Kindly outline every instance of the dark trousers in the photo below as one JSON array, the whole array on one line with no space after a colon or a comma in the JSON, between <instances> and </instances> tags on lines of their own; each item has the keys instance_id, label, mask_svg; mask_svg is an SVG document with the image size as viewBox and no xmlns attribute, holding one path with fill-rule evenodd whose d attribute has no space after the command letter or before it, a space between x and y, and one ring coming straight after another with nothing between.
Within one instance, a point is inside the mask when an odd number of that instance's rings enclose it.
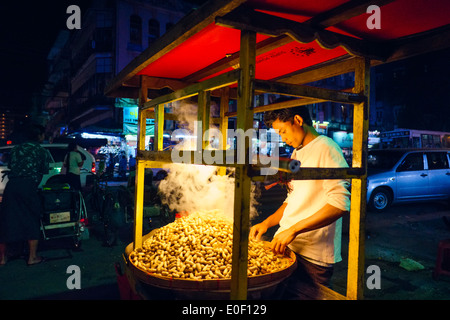
<instances>
[{"instance_id":1,"label":"dark trousers","mask_svg":"<svg viewBox=\"0 0 450 320\"><path fill-rule=\"evenodd\" d=\"M312 263L296 254L297 263L297 267L290 277L289 277L279 284L275 295L276 295L275 299L289 300L312 299L318 298L319 289L318 284L328 287L331 287L331 279L334 267L328 267L322 266ZM304 298L306 294L308 297Z\"/></svg>"},{"instance_id":2,"label":"dark trousers","mask_svg":"<svg viewBox=\"0 0 450 320\"><path fill-rule=\"evenodd\" d=\"M40 236L40 219L42 211L42 204L38 192L36 182L31 178L16 177L9 180L5 188L3 198L2 207L0 211L0 243L7 243L30 240L38 240Z\"/></svg>"}]
</instances>

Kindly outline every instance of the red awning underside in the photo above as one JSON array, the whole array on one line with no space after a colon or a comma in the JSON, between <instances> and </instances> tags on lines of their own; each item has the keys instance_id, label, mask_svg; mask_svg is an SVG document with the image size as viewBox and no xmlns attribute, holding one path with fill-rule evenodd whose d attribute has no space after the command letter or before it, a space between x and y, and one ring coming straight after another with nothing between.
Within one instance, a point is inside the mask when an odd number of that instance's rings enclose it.
<instances>
[{"instance_id":1,"label":"red awning underside","mask_svg":"<svg viewBox=\"0 0 450 320\"><path fill-rule=\"evenodd\" d=\"M431 30L449 24L450 0L397 0L381 7L381 29L368 29L366 23L371 14L364 13L327 28L327 30L365 40L378 41L394 40L400 38ZM164 55L141 70L138 74L164 78L183 79L197 71L206 67L230 54L238 52L240 45L240 30L219 26L212 23ZM272 79L311 66L346 55L347 51L341 47L329 50L321 47L316 41L305 44L293 41L278 48L257 56L256 78L264 80ZM320 13L327 11L347 2L343 0L323 0L303 1L281 0L249 0L246 4L259 12L272 15L299 22L304 22ZM258 34L257 43L268 37ZM218 73L222 73L232 69L229 68Z\"/></svg>"},{"instance_id":2,"label":"red awning underside","mask_svg":"<svg viewBox=\"0 0 450 320\"><path fill-rule=\"evenodd\" d=\"M389 40L408 36L441 27L450 23L450 1L446 0L397 0L382 7L381 8L381 29L370 30L366 28L366 23L368 14L357 16L335 26L366 39Z\"/></svg>"}]
</instances>

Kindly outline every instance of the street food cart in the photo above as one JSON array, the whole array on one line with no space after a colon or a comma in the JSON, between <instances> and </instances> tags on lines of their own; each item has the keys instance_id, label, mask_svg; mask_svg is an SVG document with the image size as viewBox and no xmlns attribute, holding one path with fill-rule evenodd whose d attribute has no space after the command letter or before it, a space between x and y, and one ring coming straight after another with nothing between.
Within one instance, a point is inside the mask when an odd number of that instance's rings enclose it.
<instances>
[{"instance_id":1,"label":"street food cart","mask_svg":"<svg viewBox=\"0 0 450 320\"><path fill-rule=\"evenodd\" d=\"M253 127L254 113L330 101L353 106L353 143L352 168L301 168L295 172L282 161L272 177L276 181L281 174L286 179L351 179L351 209L349 221L349 237L347 287L345 295L324 287L321 298L334 299L362 299L364 289L364 238L366 203L366 168L369 110L370 67L430 51L446 48L450 42L450 30L448 22L449 2L444 0L426 1L391 0L363 1L214 0L206 3L186 16L117 74L105 91L108 96L139 99L134 241L130 246L136 250L143 246L142 225L144 170L172 162L171 151L163 151L164 120L176 119L175 115L165 112L164 104L194 97L198 106L197 120L203 125L197 131L198 141L203 141L205 131L213 124L217 125L222 133L226 132L229 117L236 117L237 129L247 130ZM223 161L220 167L232 167L235 173L232 267L229 289L231 299L247 299L249 281L247 276L250 190L253 182L268 179L261 173L262 165L252 162L247 157L243 163ZM353 88L329 89L305 84L349 73L354 75ZM254 96L265 93L284 95L297 99L254 106ZM155 119L154 151L146 150L145 142L146 122L149 118ZM199 143L196 151L189 151L190 163L207 164L199 155L205 149L205 143ZM211 118L211 102L212 98L220 100L220 117ZM237 111L230 111L228 107L231 100L237 101ZM132 269L130 276L139 278ZM246 139L245 150L249 150L249 143Z\"/></svg>"}]
</instances>

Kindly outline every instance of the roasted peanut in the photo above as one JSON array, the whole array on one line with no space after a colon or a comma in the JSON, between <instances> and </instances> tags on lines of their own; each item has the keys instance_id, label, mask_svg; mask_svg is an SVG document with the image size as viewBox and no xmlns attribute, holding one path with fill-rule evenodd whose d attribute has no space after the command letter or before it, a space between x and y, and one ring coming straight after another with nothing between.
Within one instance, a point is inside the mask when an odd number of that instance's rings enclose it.
<instances>
[{"instance_id":1,"label":"roasted peanut","mask_svg":"<svg viewBox=\"0 0 450 320\"><path fill-rule=\"evenodd\" d=\"M221 279L231 277L232 259L232 241L233 227L231 222L219 217L216 212L198 213L182 218L159 229L143 243L143 246L130 253L129 259L135 266L148 273L168 277L199 280L204 279ZM264 247L264 243L250 240L248 251L248 276L255 276L279 271L290 266L291 260L285 256L273 254L271 250Z\"/></svg>"}]
</instances>

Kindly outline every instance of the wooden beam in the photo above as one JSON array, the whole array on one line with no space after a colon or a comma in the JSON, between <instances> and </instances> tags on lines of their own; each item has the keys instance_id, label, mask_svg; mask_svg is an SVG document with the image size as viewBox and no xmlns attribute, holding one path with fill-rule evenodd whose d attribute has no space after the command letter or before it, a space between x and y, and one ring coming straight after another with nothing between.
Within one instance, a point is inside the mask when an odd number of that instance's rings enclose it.
<instances>
[{"instance_id":1,"label":"wooden beam","mask_svg":"<svg viewBox=\"0 0 450 320\"><path fill-rule=\"evenodd\" d=\"M285 108L289 108L293 107L313 104L327 101L328 100L320 99L314 99L304 98L302 99L294 99L276 103L255 107L253 109L254 113L259 113L268 111L277 110ZM237 112L228 112L224 114L224 117L228 118L237 116Z\"/></svg>"},{"instance_id":2,"label":"wooden beam","mask_svg":"<svg viewBox=\"0 0 450 320\"><path fill-rule=\"evenodd\" d=\"M247 278L249 223L251 190L251 180L248 174L250 167L248 156L251 142L244 138L244 152L245 164L237 164L235 171L235 182L233 243L232 258L231 289L230 298L233 300L242 300L247 299ZM252 31L241 30L240 62L241 72L238 84L238 97L237 106L238 110L237 121L237 128L245 132L253 127L253 101L254 89L252 84L254 80L256 59L256 33Z\"/></svg>"},{"instance_id":3,"label":"wooden beam","mask_svg":"<svg viewBox=\"0 0 450 320\"><path fill-rule=\"evenodd\" d=\"M133 245L135 249L142 247L143 214L144 186L145 161L141 158L137 157L136 166L135 191L134 233L134 240ZM145 148L146 118L145 111L139 108L138 115L137 138L137 153ZM148 90L146 84L145 78L141 76L141 84L138 105L143 106L147 100L147 96Z\"/></svg>"},{"instance_id":4,"label":"wooden beam","mask_svg":"<svg viewBox=\"0 0 450 320\"><path fill-rule=\"evenodd\" d=\"M159 77L155 77L145 76L147 78L146 81L149 89L155 89L159 90L165 88L169 88L173 91L179 90L193 83L191 83L174 79L163 78Z\"/></svg>"},{"instance_id":5,"label":"wooden beam","mask_svg":"<svg viewBox=\"0 0 450 320\"><path fill-rule=\"evenodd\" d=\"M359 15L366 13L367 8L371 5L376 5L380 7L385 5L394 1L395 0L351 0L334 8L324 12L318 14L312 18L306 21L305 23L311 25L311 26L325 29L326 28L337 24Z\"/></svg>"},{"instance_id":6,"label":"wooden beam","mask_svg":"<svg viewBox=\"0 0 450 320\"><path fill-rule=\"evenodd\" d=\"M155 112L154 133L154 150L157 151L162 151L163 149L163 144L164 122L164 107L163 103L155 106Z\"/></svg>"},{"instance_id":7,"label":"wooden beam","mask_svg":"<svg viewBox=\"0 0 450 320\"><path fill-rule=\"evenodd\" d=\"M281 167L272 167L280 171L273 175L260 175L259 172L260 167L258 165L254 165L252 169L250 174L253 181L279 180L280 176L287 180L309 180L332 179L360 179L364 172L359 168L312 168L304 167L300 168L298 172L294 173L290 173L286 168Z\"/></svg>"},{"instance_id":8,"label":"wooden beam","mask_svg":"<svg viewBox=\"0 0 450 320\"><path fill-rule=\"evenodd\" d=\"M177 115L172 113L165 113L164 116L164 120L171 120L175 121L179 120ZM154 119L156 119L156 113L154 111L150 111L148 112L147 113L147 118Z\"/></svg>"},{"instance_id":9,"label":"wooden beam","mask_svg":"<svg viewBox=\"0 0 450 320\"><path fill-rule=\"evenodd\" d=\"M219 113L220 111L220 116L218 124L220 132L222 133L221 137L222 141L219 141L219 148L223 150L227 150L227 139L228 121L228 117L225 116L226 112L228 112L229 108L229 100L230 88L226 87L221 89L220 108ZM222 176L226 175L226 168L220 167L217 173ZM212 119L212 123L215 123L213 117Z\"/></svg>"},{"instance_id":10,"label":"wooden beam","mask_svg":"<svg viewBox=\"0 0 450 320\"><path fill-rule=\"evenodd\" d=\"M142 150L138 152L138 155L142 160L159 163L160 165L165 164L176 163L189 164L212 165L234 168L238 165L238 154L235 150L232 149L228 150L203 150L203 152L188 150L156 151L152 151ZM212 163L204 156L207 151L212 159L216 161Z\"/></svg>"},{"instance_id":11,"label":"wooden beam","mask_svg":"<svg viewBox=\"0 0 450 320\"><path fill-rule=\"evenodd\" d=\"M260 175L260 169L264 167L267 168L267 165L252 164L248 171L248 175L252 181L257 181L278 180L281 176L286 180L300 180L333 179L358 179L366 173L362 168L310 168L306 167L302 168L297 172L293 174L288 168L291 159L279 159L278 165L272 167L280 171L272 175ZM139 151L139 156L142 160L156 162L163 164L178 163L191 164L214 165L222 167L236 167L240 164L238 155L236 151L232 149L230 150L210 150L212 157L218 162L212 163L208 163L204 157L198 161L197 152L189 150L170 151ZM185 161L177 161L181 159Z\"/></svg>"},{"instance_id":12,"label":"wooden beam","mask_svg":"<svg viewBox=\"0 0 450 320\"><path fill-rule=\"evenodd\" d=\"M350 104L358 103L364 101L365 97L361 95L353 93L349 93L336 90L299 85L290 84L271 81L255 80L254 83L255 90L279 94L325 100L330 101L341 103Z\"/></svg>"},{"instance_id":13,"label":"wooden beam","mask_svg":"<svg viewBox=\"0 0 450 320\"><path fill-rule=\"evenodd\" d=\"M295 40L304 43L308 43L317 40L323 48L332 49L341 46L353 55L370 57L370 58L384 61L391 52L391 48L387 46L381 46L377 43L366 40L362 40L352 37L330 31L312 27L305 23L299 23L295 21L260 12L247 8L240 7L222 17L216 17L216 24L227 27L251 30L255 32L273 37L274 36L288 35Z\"/></svg>"},{"instance_id":14,"label":"wooden beam","mask_svg":"<svg viewBox=\"0 0 450 320\"><path fill-rule=\"evenodd\" d=\"M394 48L392 54L383 62L387 63L396 61L431 52L450 48L450 24L445 25L445 26L428 31L412 36L406 37L389 42L389 45ZM379 62L373 65L381 64Z\"/></svg>"},{"instance_id":15,"label":"wooden beam","mask_svg":"<svg viewBox=\"0 0 450 320\"><path fill-rule=\"evenodd\" d=\"M369 113L368 98L366 101L354 105L353 128L353 153L352 164L353 168L360 168L364 174L358 179L353 179L351 187L351 204L349 234L348 265L347 286L347 298L352 299L362 299L364 294L365 254L364 250L365 232L365 222L367 186L367 163L368 141ZM359 58L359 62L355 72L355 81L354 92L369 97L370 81L370 61L365 58Z\"/></svg>"},{"instance_id":16,"label":"wooden beam","mask_svg":"<svg viewBox=\"0 0 450 320\"><path fill-rule=\"evenodd\" d=\"M121 86L123 87L119 87L108 95L108 97L119 98L123 98L138 99L139 97L140 88L138 87L127 87Z\"/></svg>"},{"instance_id":17,"label":"wooden beam","mask_svg":"<svg viewBox=\"0 0 450 320\"><path fill-rule=\"evenodd\" d=\"M162 104L166 103L180 100L188 98L197 95L201 91L209 91L228 86L232 84L237 82L239 78L240 70L234 70L210 79L204 81L200 83L196 83L182 89L166 95L162 96L156 98L151 100L144 104L143 108L145 109L150 108L158 104Z\"/></svg>"},{"instance_id":18,"label":"wooden beam","mask_svg":"<svg viewBox=\"0 0 450 320\"><path fill-rule=\"evenodd\" d=\"M228 129L228 117L225 116L229 109L229 96L230 88L226 87L222 89L222 93L220 101L220 122L219 129L222 133L222 144L220 145L221 149L225 150L227 145L227 141L226 133Z\"/></svg>"},{"instance_id":19,"label":"wooden beam","mask_svg":"<svg viewBox=\"0 0 450 320\"><path fill-rule=\"evenodd\" d=\"M205 135L208 131L210 126L210 104L211 100L209 91L200 91L198 94L198 105L197 122L199 126L197 133L197 145L198 147L197 151L202 151L208 145L209 137Z\"/></svg>"},{"instance_id":20,"label":"wooden beam","mask_svg":"<svg viewBox=\"0 0 450 320\"><path fill-rule=\"evenodd\" d=\"M320 80L330 78L339 75L349 73L354 71L356 67L355 58L349 55L347 56L341 57L310 67L299 70L292 73L275 78L270 80L281 82L283 83L300 84L304 84L314 82Z\"/></svg>"},{"instance_id":21,"label":"wooden beam","mask_svg":"<svg viewBox=\"0 0 450 320\"><path fill-rule=\"evenodd\" d=\"M230 54L229 56L223 58L192 74L182 80L186 82L195 82L221 71L227 68L239 65L239 52ZM271 37L264 40L256 44L256 55L260 55L293 41L289 36L284 35L277 37Z\"/></svg>"},{"instance_id":22,"label":"wooden beam","mask_svg":"<svg viewBox=\"0 0 450 320\"><path fill-rule=\"evenodd\" d=\"M314 98L299 98L270 104L256 107L253 108L254 113L260 113L268 111L277 110L281 109L314 104L328 101L329 100ZM237 111L227 112L222 116L228 118L237 116ZM343 89L345 90L340 90L340 92L350 92L352 89ZM216 117L212 120L215 121Z\"/></svg>"}]
</instances>

